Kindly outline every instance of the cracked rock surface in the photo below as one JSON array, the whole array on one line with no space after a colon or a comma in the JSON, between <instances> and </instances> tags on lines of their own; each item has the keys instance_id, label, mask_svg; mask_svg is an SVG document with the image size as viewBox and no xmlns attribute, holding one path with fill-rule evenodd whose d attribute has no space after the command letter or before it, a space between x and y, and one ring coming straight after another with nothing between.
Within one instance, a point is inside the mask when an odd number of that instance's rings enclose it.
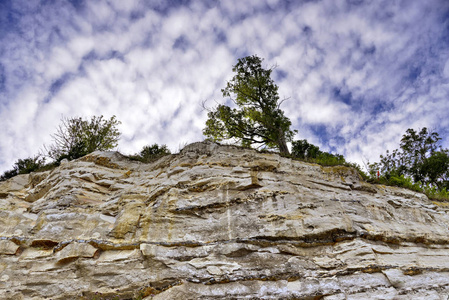
<instances>
[{"instance_id":1,"label":"cracked rock surface","mask_svg":"<svg viewBox=\"0 0 449 300\"><path fill-rule=\"evenodd\" d=\"M355 170L343 166L327 167L296 161L271 153L259 153L253 150L205 142L188 145L178 154L166 156L150 164L132 161L115 152L96 152L50 171L17 176L0 184L0 299L108 299L131 299L136 296L148 299L356 299L447 299L449 294L449 203L430 201L425 195L399 188L364 183Z\"/></svg>"}]
</instances>

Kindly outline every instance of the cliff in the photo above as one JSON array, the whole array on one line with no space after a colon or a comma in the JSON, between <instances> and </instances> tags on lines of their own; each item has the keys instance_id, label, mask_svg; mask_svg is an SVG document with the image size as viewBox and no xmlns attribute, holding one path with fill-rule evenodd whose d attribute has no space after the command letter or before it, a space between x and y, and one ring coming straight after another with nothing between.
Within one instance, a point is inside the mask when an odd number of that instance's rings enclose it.
<instances>
[{"instance_id":1,"label":"cliff","mask_svg":"<svg viewBox=\"0 0 449 300\"><path fill-rule=\"evenodd\" d=\"M274 154L205 142L188 145L178 154L164 157L149 165L132 161L115 152L96 152L50 171L18 176L0 184L0 299L11 299L158 299L446 299L449 294L449 203L431 202L425 195L399 188L368 184L362 181L356 171L345 167L327 167L296 161Z\"/></svg>"}]
</instances>

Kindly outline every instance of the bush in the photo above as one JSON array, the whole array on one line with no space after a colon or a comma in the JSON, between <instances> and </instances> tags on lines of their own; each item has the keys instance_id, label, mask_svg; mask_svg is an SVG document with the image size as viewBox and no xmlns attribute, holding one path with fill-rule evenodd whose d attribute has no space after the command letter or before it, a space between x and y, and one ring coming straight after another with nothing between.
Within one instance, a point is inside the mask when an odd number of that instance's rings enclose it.
<instances>
[{"instance_id":1,"label":"bush","mask_svg":"<svg viewBox=\"0 0 449 300\"><path fill-rule=\"evenodd\" d=\"M449 191L445 188L440 189L435 187L431 187L427 186L424 190L425 194L431 199L438 200L449 200Z\"/></svg>"},{"instance_id":2,"label":"bush","mask_svg":"<svg viewBox=\"0 0 449 300\"><path fill-rule=\"evenodd\" d=\"M129 157L132 159L147 163L154 161L163 156L171 154L170 150L168 149L166 145L163 145L159 146L159 145L155 143L156 144L145 146L144 146L140 153Z\"/></svg>"},{"instance_id":3,"label":"bush","mask_svg":"<svg viewBox=\"0 0 449 300\"><path fill-rule=\"evenodd\" d=\"M414 183L412 179L408 177L403 176L405 175L395 176L394 175L390 177L388 181L389 185L391 185L405 188L419 192L423 192L423 189L421 188L421 184L420 182L416 183Z\"/></svg>"},{"instance_id":4,"label":"bush","mask_svg":"<svg viewBox=\"0 0 449 300\"><path fill-rule=\"evenodd\" d=\"M338 165L342 165L346 164L346 162L343 156L341 155L336 154L336 155L326 152L322 152L316 157L315 162L321 165L330 166Z\"/></svg>"},{"instance_id":5,"label":"bush","mask_svg":"<svg viewBox=\"0 0 449 300\"><path fill-rule=\"evenodd\" d=\"M18 174L27 174L36 171L42 167L45 163L45 159L39 156L35 156L35 157L23 159L19 159L15 164L17 168L18 172Z\"/></svg>"},{"instance_id":6,"label":"bush","mask_svg":"<svg viewBox=\"0 0 449 300\"><path fill-rule=\"evenodd\" d=\"M13 169L11 170L5 171L1 177L0 175L0 181L4 181L13 177L17 175L18 175L18 173L17 169Z\"/></svg>"},{"instance_id":7,"label":"bush","mask_svg":"<svg viewBox=\"0 0 449 300\"><path fill-rule=\"evenodd\" d=\"M6 170L2 176L0 176L0 181L4 181L17 175L22 174L28 174L32 172L37 171L44 166L45 162L45 159L40 156L34 156L36 157L31 157L23 159L18 159L18 160L14 165L12 170L7 171Z\"/></svg>"}]
</instances>

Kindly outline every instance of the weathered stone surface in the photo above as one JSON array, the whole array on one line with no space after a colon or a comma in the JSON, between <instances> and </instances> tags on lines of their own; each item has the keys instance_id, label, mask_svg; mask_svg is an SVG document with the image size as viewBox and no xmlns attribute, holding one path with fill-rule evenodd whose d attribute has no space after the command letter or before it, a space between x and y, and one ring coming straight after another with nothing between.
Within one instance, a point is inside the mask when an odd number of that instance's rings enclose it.
<instances>
[{"instance_id":1,"label":"weathered stone surface","mask_svg":"<svg viewBox=\"0 0 449 300\"><path fill-rule=\"evenodd\" d=\"M20 247L16 244L13 242L9 240L0 240L0 255L11 255L15 254Z\"/></svg>"},{"instance_id":2,"label":"weathered stone surface","mask_svg":"<svg viewBox=\"0 0 449 300\"><path fill-rule=\"evenodd\" d=\"M369 184L362 181L356 171L345 167L324 167L291 160L272 153L261 153L251 150L205 142L188 145L178 154L164 157L149 165L129 160L115 152L96 152L75 161L65 163L52 171L18 176L0 184L0 299L103 299L114 296L119 299L129 299L141 295L149 299L445 299L449 294L449 204L427 200L425 195L398 188Z\"/></svg>"}]
</instances>

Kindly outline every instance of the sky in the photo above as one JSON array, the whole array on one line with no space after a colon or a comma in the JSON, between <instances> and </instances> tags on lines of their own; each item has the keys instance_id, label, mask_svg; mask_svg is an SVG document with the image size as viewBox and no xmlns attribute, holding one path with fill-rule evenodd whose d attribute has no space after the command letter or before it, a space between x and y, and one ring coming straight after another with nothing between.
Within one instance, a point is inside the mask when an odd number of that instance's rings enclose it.
<instances>
[{"instance_id":1,"label":"sky","mask_svg":"<svg viewBox=\"0 0 449 300\"><path fill-rule=\"evenodd\" d=\"M0 172L10 169L17 159L33 156L52 143L52 136L63 118L102 116L109 118L115 115L121 122L119 129L122 133L118 148L123 154L133 154L153 143L166 144L174 153L189 143L205 140L202 131L208 116L201 103L210 108L225 101L220 91L233 76L232 68L239 58L254 54L264 59L265 68L275 67L272 76L278 86L281 99L287 98L280 107L298 131L294 140L305 139L324 150L344 155L346 160L359 163L379 161L379 155L399 147L401 137L409 127L417 130L425 126L439 133L445 148L449 146L449 0L325 0L317 1L247 0L205 1L171 0L0 0Z\"/></svg>"}]
</instances>

